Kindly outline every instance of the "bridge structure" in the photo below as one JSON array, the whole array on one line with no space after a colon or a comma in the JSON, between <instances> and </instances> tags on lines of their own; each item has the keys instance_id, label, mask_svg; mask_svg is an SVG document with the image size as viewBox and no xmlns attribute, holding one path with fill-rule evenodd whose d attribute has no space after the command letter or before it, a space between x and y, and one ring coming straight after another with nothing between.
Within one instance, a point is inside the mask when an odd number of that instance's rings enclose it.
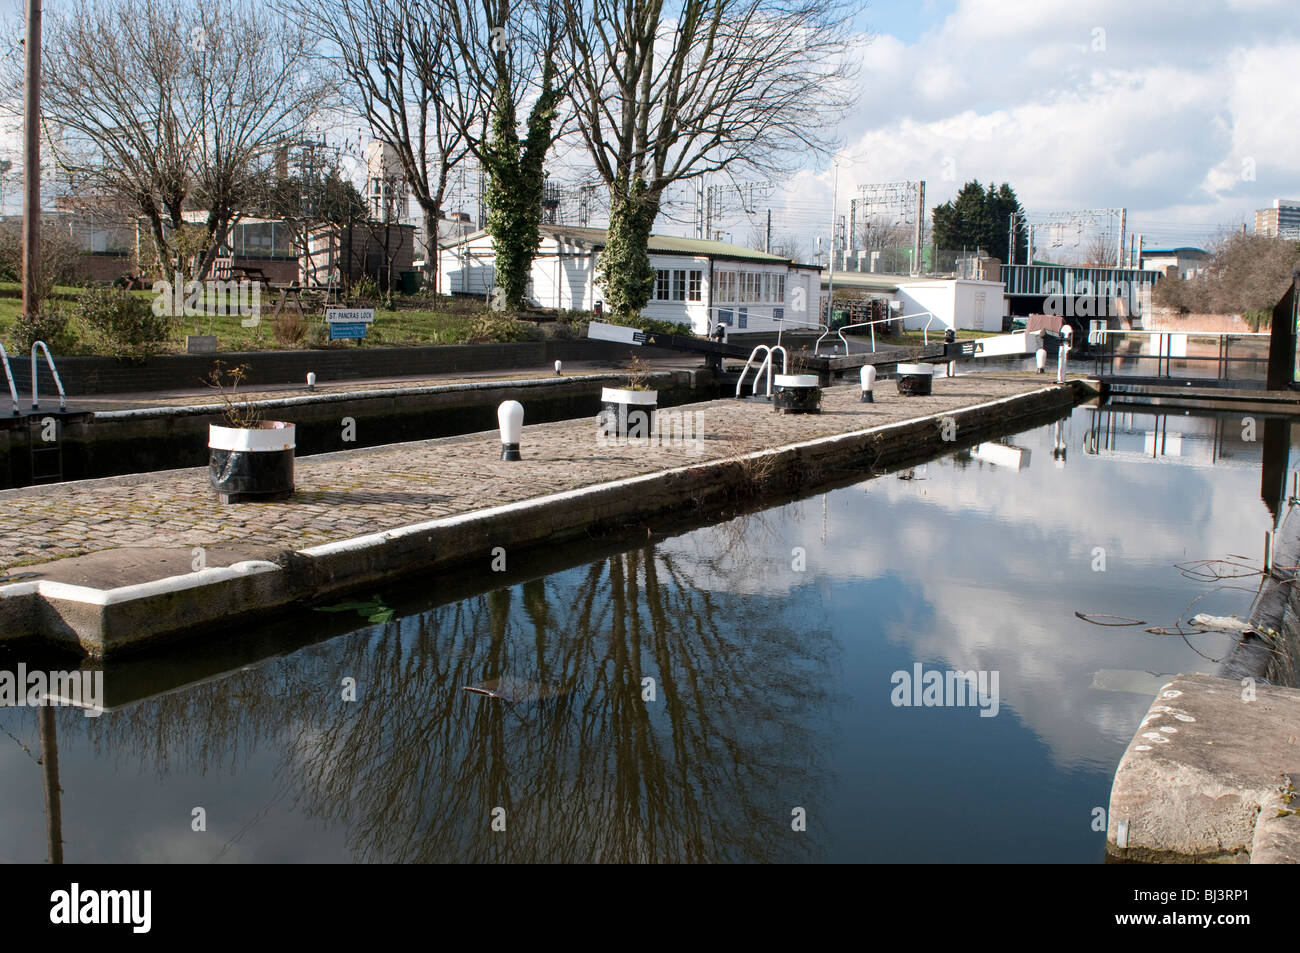
<instances>
[{"instance_id":1,"label":"bridge structure","mask_svg":"<svg viewBox=\"0 0 1300 953\"><path fill-rule=\"evenodd\" d=\"M1135 268L1101 267L1046 264L1007 265L1000 269L1012 314L1057 313L1079 318L1138 315L1150 307L1152 290L1163 275L1159 272ZM1057 299L1053 308L1052 298Z\"/></svg>"}]
</instances>

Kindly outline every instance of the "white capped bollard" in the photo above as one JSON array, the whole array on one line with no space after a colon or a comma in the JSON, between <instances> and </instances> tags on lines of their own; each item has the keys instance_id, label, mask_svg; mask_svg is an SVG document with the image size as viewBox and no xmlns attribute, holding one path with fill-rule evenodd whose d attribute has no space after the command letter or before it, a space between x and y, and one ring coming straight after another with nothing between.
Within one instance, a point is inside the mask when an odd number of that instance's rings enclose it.
<instances>
[{"instance_id":1,"label":"white capped bollard","mask_svg":"<svg viewBox=\"0 0 1300 953\"><path fill-rule=\"evenodd\" d=\"M1047 353L1045 349L1041 347L1035 351L1035 361L1037 373L1041 374L1044 373Z\"/></svg>"},{"instance_id":2,"label":"white capped bollard","mask_svg":"<svg viewBox=\"0 0 1300 953\"><path fill-rule=\"evenodd\" d=\"M873 365L864 365L860 370L861 392L862 390L860 402L874 402L874 396L873 389L877 372Z\"/></svg>"},{"instance_id":3,"label":"white capped bollard","mask_svg":"<svg viewBox=\"0 0 1300 953\"><path fill-rule=\"evenodd\" d=\"M503 402L498 407L498 417L503 461L521 461L520 446L524 414L524 409L521 403L512 400Z\"/></svg>"},{"instance_id":4,"label":"white capped bollard","mask_svg":"<svg viewBox=\"0 0 1300 953\"><path fill-rule=\"evenodd\" d=\"M1065 325L1062 329L1062 337L1060 347L1058 351L1057 383L1064 383L1065 381L1069 349L1071 340L1072 330L1071 326Z\"/></svg>"},{"instance_id":5,"label":"white capped bollard","mask_svg":"<svg viewBox=\"0 0 1300 953\"><path fill-rule=\"evenodd\" d=\"M316 382L316 376L314 372L307 372L307 389L310 391L314 391Z\"/></svg>"},{"instance_id":6,"label":"white capped bollard","mask_svg":"<svg viewBox=\"0 0 1300 953\"><path fill-rule=\"evenodd\" d=\"M557 359L554 363L554 369L557 376L562 376L562 361Z\"/></svg>"}]
</instances>

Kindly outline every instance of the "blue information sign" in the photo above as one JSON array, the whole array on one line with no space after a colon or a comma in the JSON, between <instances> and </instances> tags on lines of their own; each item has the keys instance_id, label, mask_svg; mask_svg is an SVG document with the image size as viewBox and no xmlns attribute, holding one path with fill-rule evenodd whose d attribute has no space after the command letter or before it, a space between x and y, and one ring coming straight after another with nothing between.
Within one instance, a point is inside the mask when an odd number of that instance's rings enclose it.
<instances>
[{"instance_id":1,"label":"blue information sign","mask_svg":"<svg viewBox=\"0 0 1300 953\"><path fill-rule=\"evenodd\" d=\"M329 322L330 339L358 339L366 337L367 324L363 322L348 323L340 322Z\"/></svg>"}]
</instances>

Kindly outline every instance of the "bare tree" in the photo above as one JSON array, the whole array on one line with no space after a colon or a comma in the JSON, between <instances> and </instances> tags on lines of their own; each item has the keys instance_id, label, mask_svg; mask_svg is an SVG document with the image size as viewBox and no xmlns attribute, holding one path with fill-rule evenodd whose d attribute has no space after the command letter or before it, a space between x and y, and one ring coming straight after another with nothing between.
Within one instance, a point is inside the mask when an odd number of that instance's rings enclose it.
<instances>
[{"instance_id":1,"label":"bare tree","mask_svg":"<svg viewBox=\"0 0 1300 953\"><path fill-rule=\"evenodd\" d=\"M322 52L337 71L348 108L367 121L376 138L394 149L405 181L422 212L426 242L423 271L425 284L437 288L438 227L452 174L469 151L468 132L482 119L486 99L470 65L460 54L451 26L455 0L430 0L414 5L395 0L286 0L282 7L325 44Z\"/></svg>"},{"instance_id":2,"label":"bare tree","mask_svg":"<svg viewBox=\"0 0 1300 953\"><path fill-rule=\"evenodd\" d=\"M1090 238L1084 252L1084 263L1097 267L1114 267L1116 262L1117 244L1114 236L1103 232L1097 232Z\"/></svg>"},{"instance_id":3,"label":"bare tree","mask_svg":"<svg viewBox=\"0 0 1300 953\"><path fill-rule=\"evenodd\" d=\"M61 133L52 142L60 166L105 198L116 198L142 219L152 239L154 267L204 277L231 229L261 189L275 150L328 102L330 87L309 70L311 48L296 27L249 0L222 0L198 5L176 0L124 0L111 4L72 0L70 6L48 19L42 96L45 117ZM189 223L184 213L195 209L206 214L201 222Z\"/></svg>"},{"instance_id":4,"label":"bare tree","mask_svg":"<svg viewBox=\"0 0 1300 953\"><path fill-rule=\"evenodd\" d=\"M540 238L541 207L546 183L545 158L567 127L559 107L562 99L557 47L562 37L559 0L477 0L471 4L448 0L447 9L449 26L476 93L487 103L481 128L468 132L468 144L484 174L485 229L490 233L494 245L497 287L493 294L494 306L515 309L522 305ZM532 102L521 132L518 117L529 98Z\"/></svg>"},{"instance_id":5,"label":"bare tree","mask_svg":"<svg viewBox=\"0 0 1300 953\"><path fill-rule=\"evenodd\" d=\"M831 146L821 132L832 126L855 100L849 54L855 44L849 21L857 7L847 0L563 0L567 55L565 88L573 106L576 123L592 162L610 192L610 235L598 269L611 311L626 316L636 315L647 302L654 282L645 248L667 186L705 173L747 167L772 176Z\"/></svg>"},{"instance_id":6,"label":"bare tree","mask_svg":"<svg viewBox=\"0 0 1300 953\"><path fill-rule=\"evenodd\" d=\"M856 230L855 243L857 247L852 250L879 251L903 247L911 247L913 243L913 227L905 224L869 220L860 224Z\"/></svg>"}]
</instances>

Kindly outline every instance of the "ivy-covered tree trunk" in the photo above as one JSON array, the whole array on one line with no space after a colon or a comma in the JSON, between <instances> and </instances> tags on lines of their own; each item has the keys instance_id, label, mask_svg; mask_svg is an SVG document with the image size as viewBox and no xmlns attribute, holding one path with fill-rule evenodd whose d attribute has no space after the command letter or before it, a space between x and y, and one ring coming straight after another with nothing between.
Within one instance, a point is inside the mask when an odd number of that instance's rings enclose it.
<instances>
[{"instance_id":1,"label":"ivy-covered tree trunk","mask_svg":"<svg viewBox=\"0 0 1300 953\"><path fill-rule=\"evenodd\" d=\"M557 112L558 91L553 88L553 70L549 62L543 69L542 90L529 116L526 136L522 144L518 138L509 69L503 64L498 68L490 137L483 151L482 162L487 178L484 196L487 209L485 228L492 237L496 263L496 290L493 297L494 307L513 310L522 306L528 285L530 271L540 240L541 204L544 187L544 160L551 142L551 131Z\"/></svg>"},{"instance_id":2,"label":"ivy-covered tree trunk","mask_svg":"<svg viewBox=\"0 0 1300 953\"><path fill-rule=\"evenodd\" d=\"M650 300L653 291L655 277L649 261L648 242L660 204L658 196L650 193L643 178L637 177L628 184L628 178L620 178L611 190L610 225L606 245L597 262L597 278L604 292L606 305L614 317L625 320L637 317Z\"/></svg>"}]
</instances>

